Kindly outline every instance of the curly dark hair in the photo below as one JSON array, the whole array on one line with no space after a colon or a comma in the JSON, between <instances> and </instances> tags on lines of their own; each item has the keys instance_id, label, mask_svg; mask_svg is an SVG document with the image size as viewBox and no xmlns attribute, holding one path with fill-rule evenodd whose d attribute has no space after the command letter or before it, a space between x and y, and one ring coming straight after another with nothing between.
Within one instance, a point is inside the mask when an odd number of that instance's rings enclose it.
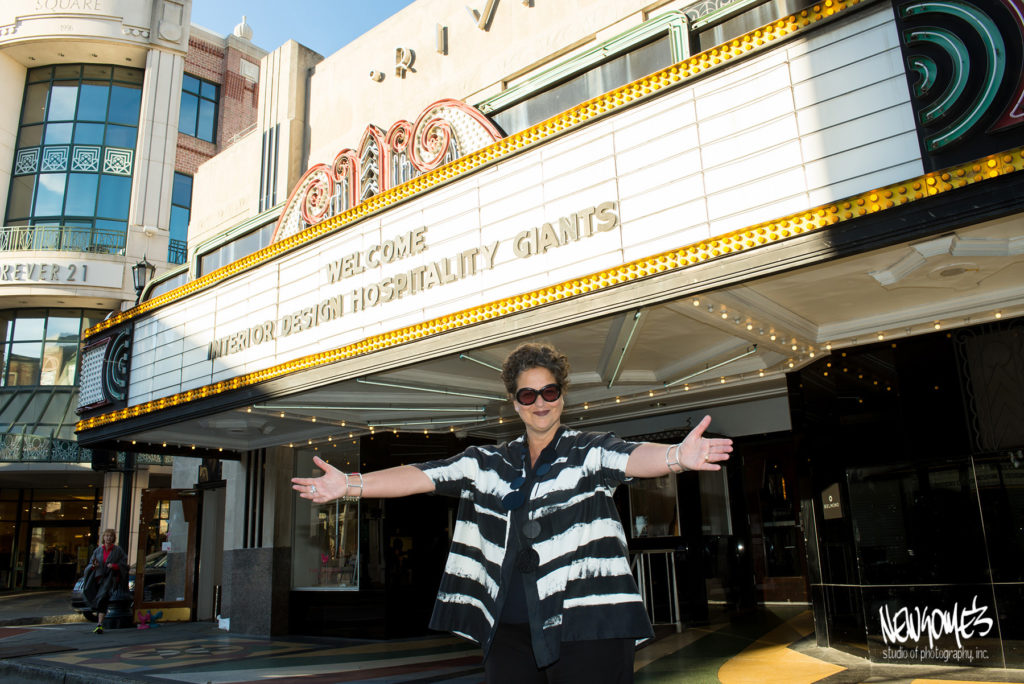
<instances>
[{"instance_id":1,"label":"curly dark hair","mask_svg":"<svg viewBox=\"0 0 1024 684\"><path fill-rule=\"evenodd\" d=\"M520 345L510 353L503 363L501 377L509 394L514 394L517 388L516 381L519 374L530 369L540 367L550 371L563 392L567 389L569 381L569 363L567 357L550 344L525 343Z\"/></svg>"}]
</instances>

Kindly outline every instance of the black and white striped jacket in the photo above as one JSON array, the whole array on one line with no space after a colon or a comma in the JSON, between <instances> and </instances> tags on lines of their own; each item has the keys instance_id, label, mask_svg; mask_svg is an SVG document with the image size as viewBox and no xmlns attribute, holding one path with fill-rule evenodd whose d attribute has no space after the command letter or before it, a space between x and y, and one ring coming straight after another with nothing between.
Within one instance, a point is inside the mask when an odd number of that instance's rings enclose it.
<instances>
[{"instance_id":1,"label":"black and white striped jacket","mask_svg":"<svg viewBox=\"0 0 1024 684\"><path fill-rule=\"evenodd\" d=\"M531 491L524 505L511 513L502 504L503 497L513 491L512 483L526 472L524 461L528 454L524 436L502 445L470 447L454 457L415 465L432 479L437 493L461 497L456 528L430 625L431 629L450 631L480 643L486 655L495 632L514 563L505 561L510 534L517 534L514 526L528 520L540 522L541 534L529 543L537 552L540 564L524 583L538 668L558 660L560 642L612 638L643 638L654 636L629 566L626 539L611 495L624 480L628 455L640 444L624 441L610 434L584 433L562 427L538 459L535 470L550 462L550 471L526 482Z\"/></svg>"}]
</instances>

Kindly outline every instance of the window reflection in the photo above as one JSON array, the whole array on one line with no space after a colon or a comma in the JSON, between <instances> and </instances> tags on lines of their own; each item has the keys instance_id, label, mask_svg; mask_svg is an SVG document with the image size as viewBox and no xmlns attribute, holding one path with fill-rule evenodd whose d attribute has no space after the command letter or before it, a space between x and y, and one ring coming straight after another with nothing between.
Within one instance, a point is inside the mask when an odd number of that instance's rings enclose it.
<instances>
[{"instance_id":1,"label":"window reflection","mask_svg":"<svg viewBox=\"0 0 1024 684\"><path fill-rule=\"evenodd\" d=\"M22 123L27 124L43 122L49 90L48 84L29 85L26 89L22 113Z\"/></svg>"},{"instance_id":2,"label":"window reflection","mask_svg":"<svg viewBox=\"0 0 1024 684\"><path fill-rule=\"evenodd\" d=\"M294 588L357 589L359 585L359 501L347 502L338 500L320 506L303 499L296 499L296 523L294 544L292 554ZM320 470L313 467L311 459L298 460L298 474L306 476L320 474Z\"/></svg>"},{"instance_id":3,"label":"window reflection","mask_svg":"<svg viewBox=\"0 0 1024 684\"><path fill-rule=\"evenodd\" d=\"M973 494L974 486L970 460L964 459L960 461L938 462L900 467L851 469L849 489L861 569L865 584L893 584L911 582L985 582L987 571L977 500Z\"/></svg>"},{"instance_id":4,"label":"window reflection","mask_svg":"<svg viewBox=\"0 0 1024 684\"><path fill-rule=\"evenodd\" d=\"M7 225L27 225L100 227L97 218L107 219L106 229L125 231L141 103L142 70L108 66L71 64L28 70L6 214ZM106 251L123 249L123 238L110 245L97 244L90 236L85 248ZM33 248L59 248L60 240L33 244ZM25 249L21 242L13 240L7 249ZM100 179L101 173L117 176L117 180Z\"/></svg>"},{"instance_id":5,"label":"window reflection","mask_svg":"<svg viewBox=\"0 0 1024 684\"><path fill-rule=\"evenodd\" d=\"M112 69L110 66L86 64L88 65L83 65L83 77L87 79L100 79L108 81L111 79ZM117 80L126 80L121 78L120 78Z\"/></svg>"},{"instance_id":6,"label":"window reflection","mask_svg":"<svg viewBox=\"0 0 1024 684\"><path fill-rule=\"evenodd\" d=\"M105 175L101 175L99 199L96 212L97 216L115 219L127 219L128 215L131 186L131 179L127 177Z\"/></svg>"},{"instance_id":7,"label":"window reflection","mask_svg":"<svg viewBox=\"0 0 1024 684\"><path fill-rule=\"evenodd\" d=\"M198 112L198 96L185 92L181 96L180 106L179 123L179 131L190 135L194 135L196 128L196 124Z\"/></svg>"},{"instance_id":8,"label":"window reflection","mask_svg":"<svg viewBox=\"0 0 1024 684\"><path fill-rule=\"evenodd\" d=\"M5 384L9 386L22 385L38 385L41 351L39 344L25 343L14 343L10 347L5 380Z\"/></svg>"},{"instance_id":9,"label":"window reflection","mask_svg":"<svg viewBox=\"0 0 1024 684\"><path fill-rule=\"evenodd\" d=\"M47 125L45 131L44 144L48 145L61 144L66 144L70 142L72 138L73 123L60 123L58 124L51 124Z\"/></svg>"},{"instance_id":10,"label":"window reflection","mask_svg":"<svg viewBox=\"0 0 1024 684\"><path fill-rule=\"evenodd\" d=\"M40 145L42 141L43 129L43 125L35 125L31 126L24 126L19 134L18 147L31 147Z\"/></svg>"},{"instance_id":11,"label":"window reflection","mask_svg":"<svg viewBox=\"0 0 1024 684\"><path fill-rule=\"evenodd\" d=\"M39 215L58 215L62 213L65 184L67 178L66 174L40 174L35 205L35 213Z\"/></svg>"},{"instance_id":12,"label":"window reflection","mask_svg":"<svg viewBox=\"0 0 1024 684\"><path fill-rule=\"evenodd\" d=\"M65 210L67 214L78 215L87 215L93 213L96 203L96 198L98 177L93 174L71 174L68 185L67 196Z\"/></svg>"},{"instance_id":13,"label":"window reflection","mask_svg":"<svg viewBox=\"0 0 1024 684\"><path fill-rule=\"evenodd\" d=\"M25 217L31 214L32 199L35 188L36 176L25 176L12 179L11 191L9 201L8 218L13 219L16 217Z\"/></svg>"},{"instance_id":14,"label":"window reflection","mask_svg":"<svg viewBox=\"0 0 1024 684\"><path fill-rule=\"evenodd\" d=\"M50 96L50 100L47 112L47 120L51 121L74 120L75 105L78 94L78 89L77 85L55 84L51 90Z\"/></svg>"},{"instance_id":15,"label":"window reflection","mask_svg":"<svg viewBox=\"0 0 1024 684\"><path fill-rule=\"evenodd\" d=\"M12 340L17 341L42 339L46 315L45 310L36 310L23 310L19 312L14 326Z\"/></svg>"},{"instance_id":16,"label":"window reflection","mask_svg":"<svg viewBox=\"0 0 1024 684\"><path fill-rule=\"evenodd\" d=\"M217 105L219 93L219 86L190 75L185 74L183 78L182 92L179 115L179 132L212 142L215 141L217 112Z\"/></svg>"},{"instance_id":17,"label":"window reflection","mask_svg":"<svg viewBox=\"0 0 1024 684\"><path fill-rule=\"evenodd\" d=\"M81 65L69 64L67 65L58 65L54 67L54 80L71 79L77 79L81 74Z\"/></svg>"},{"instance_id":18,"label":"window reflection","mask_svg":"<svg viewBox=\"0 0 1024 684\"><path fill-rule=\"evenodd\" d=\"M169 233L170 240L179 243L183 247L187 240L187 230L190 217L190 211L192 195L192 177L175 172L172 193L172 202Z\"/></svg>"},{"instance_id":19,"label":"window reflection","mask_svg":"<svg viewBox=\"0 0 1024 684\"><path fill-rule=\"evenodd\" d=\"M141 99L141 88L115 85L110 90L110 106L108 122L137 126L138 122Z\"/></svg>"},{"instance_id":20,"label":"window reflection","mask_svg":"<svg viewBox=\"0 0 1024 684\"><path fill-rule=\"evenodd\" d=\"M95 144L102 144L104 137L104 124L80 124L75 126L74 139L74 143Z\"/></svg>"},{"instance_id":21,"label":"window reflection","mask_svg":"<svg viewBox=\"0 0 1024 684\"><path fill-rule=\"evenodd\" d=\"M110 89L108 84L91 82L82 84L81 88L76 119L80 121L102 121L106 119L107 105Z\"/></svg>"},{"instance_id":22,"label":"window reflection","mask_svg":"<svg viewBox=\"0 0 1024 684\"><path fill-rule=\"evenodd\" d=\"M1021 569L1024 565L1024 467L1024 449L1016 449L983 456L975 459L975 470L986 538L999 541L988 546L992 567L993 582L1016 582L1020 580Z\"/></svg>"},{"instance_id":23,"label":"window reflection","mask_svg":"<svg viewBox=\"0 0 1024 684\"><path fill-rule=\"evenodd\" d=\"M108 124L104 141L106 145L121 148L134 148L136 140L137 132L135 128Z\"/></svg>"},{"instance_id":24,"label":"window reflection","mask_svg":"<svg viewBox=\"0 0 1024 684\"><path fill-rule=\"evenodd\" d=\"M41 385L46 386L73 386L76 380L77 358L81 330L94 324L103 318L106 312L74 309L23 309L0 311L0 347L3 353L3 386ZM14 420L21 412L8 416L6 409L0 417L0 422ZM53 423L63 422L63 418Z\"/></svg>"}]
</instances>

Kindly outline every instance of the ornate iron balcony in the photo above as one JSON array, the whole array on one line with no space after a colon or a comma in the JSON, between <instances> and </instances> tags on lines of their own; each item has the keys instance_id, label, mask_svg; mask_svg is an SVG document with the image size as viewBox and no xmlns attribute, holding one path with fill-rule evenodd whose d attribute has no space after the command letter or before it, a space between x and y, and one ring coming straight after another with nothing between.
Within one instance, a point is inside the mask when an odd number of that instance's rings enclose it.
<instances>
[{"instance_id":1,"label":"ornate iron balcony","mask_svg":"<svg viewBox=\"0 0 1024 684\"><path fill-rule=\"evenodd\" d=\"M0 229L0 251L65 251L124 255L126 236L125 231L99 229L90 227L50 225L37 225L35 226L5 226Z\"/></svg>"},{"instance_id":2,"label":"ornate iron balcony","mask_svg":"<svg viewBox=\"0 0 1024 684\"><path fill-rule=\"evenodd\" d=\"M167 261L172 264L181 264L185 263L187 256L187 243L181 240L169 239Z\"/></svg>"}]
</instances>

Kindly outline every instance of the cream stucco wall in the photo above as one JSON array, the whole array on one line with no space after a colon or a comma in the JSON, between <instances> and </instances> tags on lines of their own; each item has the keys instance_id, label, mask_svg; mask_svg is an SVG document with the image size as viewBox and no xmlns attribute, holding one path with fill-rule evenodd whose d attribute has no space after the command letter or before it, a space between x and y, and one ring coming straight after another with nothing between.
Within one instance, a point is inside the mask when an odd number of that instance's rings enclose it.
<instances>
[{"instance_id":1,"label":"cream stucco wall","mask_svg":"<svg viewBox=\"0 0 1024 684\"><path fill-rule=\"evenodd\" d=\"M638 24L650 16L676 7L682 3L638 0L564 0L526 5L520 2L499 2L488 30L481 30L467 11L465 0L419 0L318 64L311 78L309 163L330 162L340 149L357 147L367 125L372 123L386 130L399 119L414 120L432 101L452 97L472 104L502 91L503 84L530 72L538 71L559 59ZM395 75L396 49L411 49L416 55L411 69L403 78ZM448 55L440 54L436 48L437 25L447 26ZM378 83L369 77L371 70L384 73L384 79ZM481 11L487 3L479 2L472 5Z\"/></svg>"},{"instance_id":2,"label":"cream stucco wall","mask_svg":"<svg viewBox=\"0 0 1024 684\"><path fill-rule=\"evenodd\" d=\"M172 188L177 146L179 109L184 60L182 56L162 50L151 50L148 55L141 105L139 130L131 197L126 255L133 261L148 255L160 255L160 260L166 257L167 251Z\"/></svg>"},{"instance_id":3,"label":"cream stucco wall","mask_svg":"<svg viewBox=\"0 0 1024 684\"><path fill-rule=\"evenodd\" d=\"M138 67L144 66L146 50L150 47L183 52L187 49L192 0L5 0L0 6L0 50L24 64L45 64L67 62L96 62Z\"/></svg>"},{"instance_id":4,"label":"cream stucco wall","mask_svg":"<svg viewBox=\"0 0 1024 684\"><path fill-rule=\"evenodd\" d=\"M687 5L683 0L571 0L527 6L518 2L498 2L487 31L480 29L461 0L419 0L325 59L291 40L264 58L261 68L260 113L256 131L203 165L196 176L196 187L215 188L214 192L195 194L189 238L190 248L260 211L258 192L263 135L278 125L278 156L275 204L283 204L303 173L313 164L330 162L341 149L357 147L369 123L386 129L400 119L414 121L427 106L441 98L455 98L473 104L572 55L663 12ZM404 78L396 75L396 49L410 49L416 56ZM447 26L447 55L437 51L437 25ZM369 78L371 70L385 74L381 82Z\"/></svg>"},{"instance_id":5,"label":"cream stucco wall","mask_svg":"<svg viewBox=\"0 0 1024 684\"><path fill-rule=\"evenodd\" d=\"M6 97L0 99L0 207L6 208L11 179L13 160L26 74L26 68L0 52L0 92L7 93Z\"/></svg>"},{"instance_id":6,"label":"cream stucco wall","mask_svg":"<svg viewBox=\"0 0 1024 684\"><path fill-rule=\"evenodd\" d=\"M260 148L261 134L259 130L253 130L209 161L200 166L193 180L193 202L191 210L188 239L188 247L190 258L195 246L257 213L260 164Z\"/></svg>"}]
</instances>

